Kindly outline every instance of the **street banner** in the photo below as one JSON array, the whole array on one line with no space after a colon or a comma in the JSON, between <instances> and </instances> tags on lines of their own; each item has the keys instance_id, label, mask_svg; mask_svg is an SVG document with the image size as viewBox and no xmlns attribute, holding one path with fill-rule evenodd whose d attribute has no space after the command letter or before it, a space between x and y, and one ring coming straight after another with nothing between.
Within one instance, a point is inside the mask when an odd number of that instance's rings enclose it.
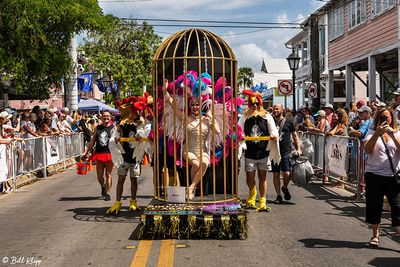
<instances>
[{"instance_id":1,"label":"street banner","mask_svg":"<svg viewBox=\"0 0 400 267\"><path fill-rule=\"evenodd\" d=\"M346 168L347 156L347 150L348 140L345 138L340 138L333 136L327 138L326 145L326 161L327 171L331 173L335 174L339 176L347 176Z\"/></svg>"},{"instance_id":2,"label":"street banner","mask_svg":"<svg viewBox=\"0 0 400 267\"><path fill-rule=\"evenodd\" d=\"M101 79L98 79L95 81L97 85L99 90L103 93L105 93L107 90L108 89L104 87L103 82L103 78L99 78Z\"/></svg>"},{"instance_id":3,"label":"street banner","mask_svg":"<svg viewBox=\"0 0 400 267\"><path fill-rule=\"evenodd\" d=\"M92 87L93 73L83 73L85 74L81 74L78 78L78 90L85 92L88 92L92 90Z\"/></svg>"},{"instance_id":4,"label":"street banner","mask_svg":"<svg viewBox=\"0 0 400 267\"><path fill-rule=\"evenodd\" d=\"M7 145L3 144L1 144L0 147L0 182L5 182L8 176L8 172L7 161L6 155Z\"/></svg>"},{"instance_id":5,"label":"street banner","mask_svg":"<svg viewBox=\"0 0 400 267\"><path fill-rule=\"evenodd\" d=\"M59 160L60 156L59 155L59 148L58 144L59 140L57 137L48 137L46 138L46 142L47 150L46 148L47 158L47 165L49 165L56 164Z\"/></svg>"}]
</instances>

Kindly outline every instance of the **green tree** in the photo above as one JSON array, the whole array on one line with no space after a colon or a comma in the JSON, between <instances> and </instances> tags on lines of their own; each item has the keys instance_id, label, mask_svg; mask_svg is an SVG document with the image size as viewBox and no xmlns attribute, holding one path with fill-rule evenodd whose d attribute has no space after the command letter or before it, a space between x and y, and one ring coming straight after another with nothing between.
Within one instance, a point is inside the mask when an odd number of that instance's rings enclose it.
<instances>
[{"instance_id":1,"label":"green tree","mask_svg":"<svg viewBox=\"0 0 400 267\"><path fill-rule=\"evenodd\" d=\"M100 28L106 21L97 0L23 0L0 1L0 86L8 82L11 88L20 93L28 94L33 98L44 99L48 98L48 89L52 83L59 81L62 77L66 77L72 68L72 60L69 53L71 36L84 30Z\"/></svg>"},{"instance_id":2,"label":"green tree","mask_svg":"<svg viewBox=\"0 0 400 267\"><path fill-rule=\"evenodd\" d=\"M240 67L238 71L238 82L239 86L243 86L243 88L250 87L252 84L252 79L254 76L254 74L251 68L249 67Z\"/></svg>"},{"instance_id":3,"label":"green tree","mask_svg":"<svg viewBox=\"0 0 400 267\"><path fill-rule=\"evenodd\" d=\"M80 49L84 50L86 55L97 73L103 72L103 76L109 81L118 83L119 92L113 94L114 100L128 92L133 95L138 95L142 94L142 86L151 86L152 72L152 58L161 41L160 37L154 33L153 28L145 22L139 25L136 21L122 21L115 17L110 26L100 31L94 31L89 33Z\"/></svg>"}]
</instances>

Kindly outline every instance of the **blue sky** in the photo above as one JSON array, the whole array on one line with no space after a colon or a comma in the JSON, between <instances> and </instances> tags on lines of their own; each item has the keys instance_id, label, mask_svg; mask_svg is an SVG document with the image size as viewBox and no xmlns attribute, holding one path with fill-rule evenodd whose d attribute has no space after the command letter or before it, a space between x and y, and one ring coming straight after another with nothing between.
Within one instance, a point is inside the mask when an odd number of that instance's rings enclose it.
<instances>
[{"instance_id":1,"label":"blue sky","mask_svg":"<svg viewBox=\"0 0 400 267\"><path fill-rule=\"evenodd\" d=\"M242 21L273 22L302 22L304 18L324 4L323 2L315 0L202 0L123 0L99 0L99 3L102 8L104 13L109 13L119 17L130 18L184 19L197 20ZM246 66L251 67L255 70L259 70L261 67L262 58L286 58L291 52L283 45L286 41L296 34L300 30L272 29L248 33L259 29L217 28L212 28L202 27L222 36L229 44L233 49L241 67ZM155 30L158 35L166 37L173 33L186 28L184 27L162 27L156 26ZM158 22L152 22L149 24L161 24Z\"/></svg>"}]
</instances>

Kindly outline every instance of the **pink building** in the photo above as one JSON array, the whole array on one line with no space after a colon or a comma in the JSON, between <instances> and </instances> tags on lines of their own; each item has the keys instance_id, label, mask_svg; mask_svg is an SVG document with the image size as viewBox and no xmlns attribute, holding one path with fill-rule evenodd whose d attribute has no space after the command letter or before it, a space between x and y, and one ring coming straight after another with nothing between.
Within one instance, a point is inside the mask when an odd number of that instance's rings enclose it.
<instances>
[{"instance_id":1,"label":"pink building","mask_svg":"<svg viewBox=\"0 0 400 267\"><path fill-rule=\"evenodd\" d=\"M384 90L379 88L390 88L392 92L399 80L398 64L399 60L399 41L400 37L399 28L399 6L396 1L392 0L331 0L320 9L328 14L328 69L329 91L333 90L334 71L337 70L344 72L345 77L346 99L347 104L357 99L358 92L354 89L354 85L355 81L359 81L364 85L364 89L369 100L374 100L378 97L384 97ZM360 77L359 72L364 72L366 77ZM385 99L388 100L391 98L386 96Z\"/></svg>"}]
</instances>

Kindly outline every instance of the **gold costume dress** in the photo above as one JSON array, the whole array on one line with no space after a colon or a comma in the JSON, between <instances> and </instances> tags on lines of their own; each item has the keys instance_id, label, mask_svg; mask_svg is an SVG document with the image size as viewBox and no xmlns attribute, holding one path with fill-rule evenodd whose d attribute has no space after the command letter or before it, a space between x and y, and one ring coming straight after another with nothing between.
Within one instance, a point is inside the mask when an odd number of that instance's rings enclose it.
<instances>
[{"instance_id":1,"label":"gold costume dress","mask_svg":"<svg viewBox=\"0 0 400 267\"><path fill-rule=\"evenodd\" d=\"M199 160L202 153L203 157L203 160L205 156L206 157L208 161L207 163L209 163L210 156L209 154L208 143L209 125L208 125L203 122L201 126L201 134L200 131L200 118L197 118L188 124L187 131L188 129L188 141L187 139L188 147L188 153L193 153ZM202 143L202 151L200 151L200 146Z\"/></svg>"}]
</instances>

